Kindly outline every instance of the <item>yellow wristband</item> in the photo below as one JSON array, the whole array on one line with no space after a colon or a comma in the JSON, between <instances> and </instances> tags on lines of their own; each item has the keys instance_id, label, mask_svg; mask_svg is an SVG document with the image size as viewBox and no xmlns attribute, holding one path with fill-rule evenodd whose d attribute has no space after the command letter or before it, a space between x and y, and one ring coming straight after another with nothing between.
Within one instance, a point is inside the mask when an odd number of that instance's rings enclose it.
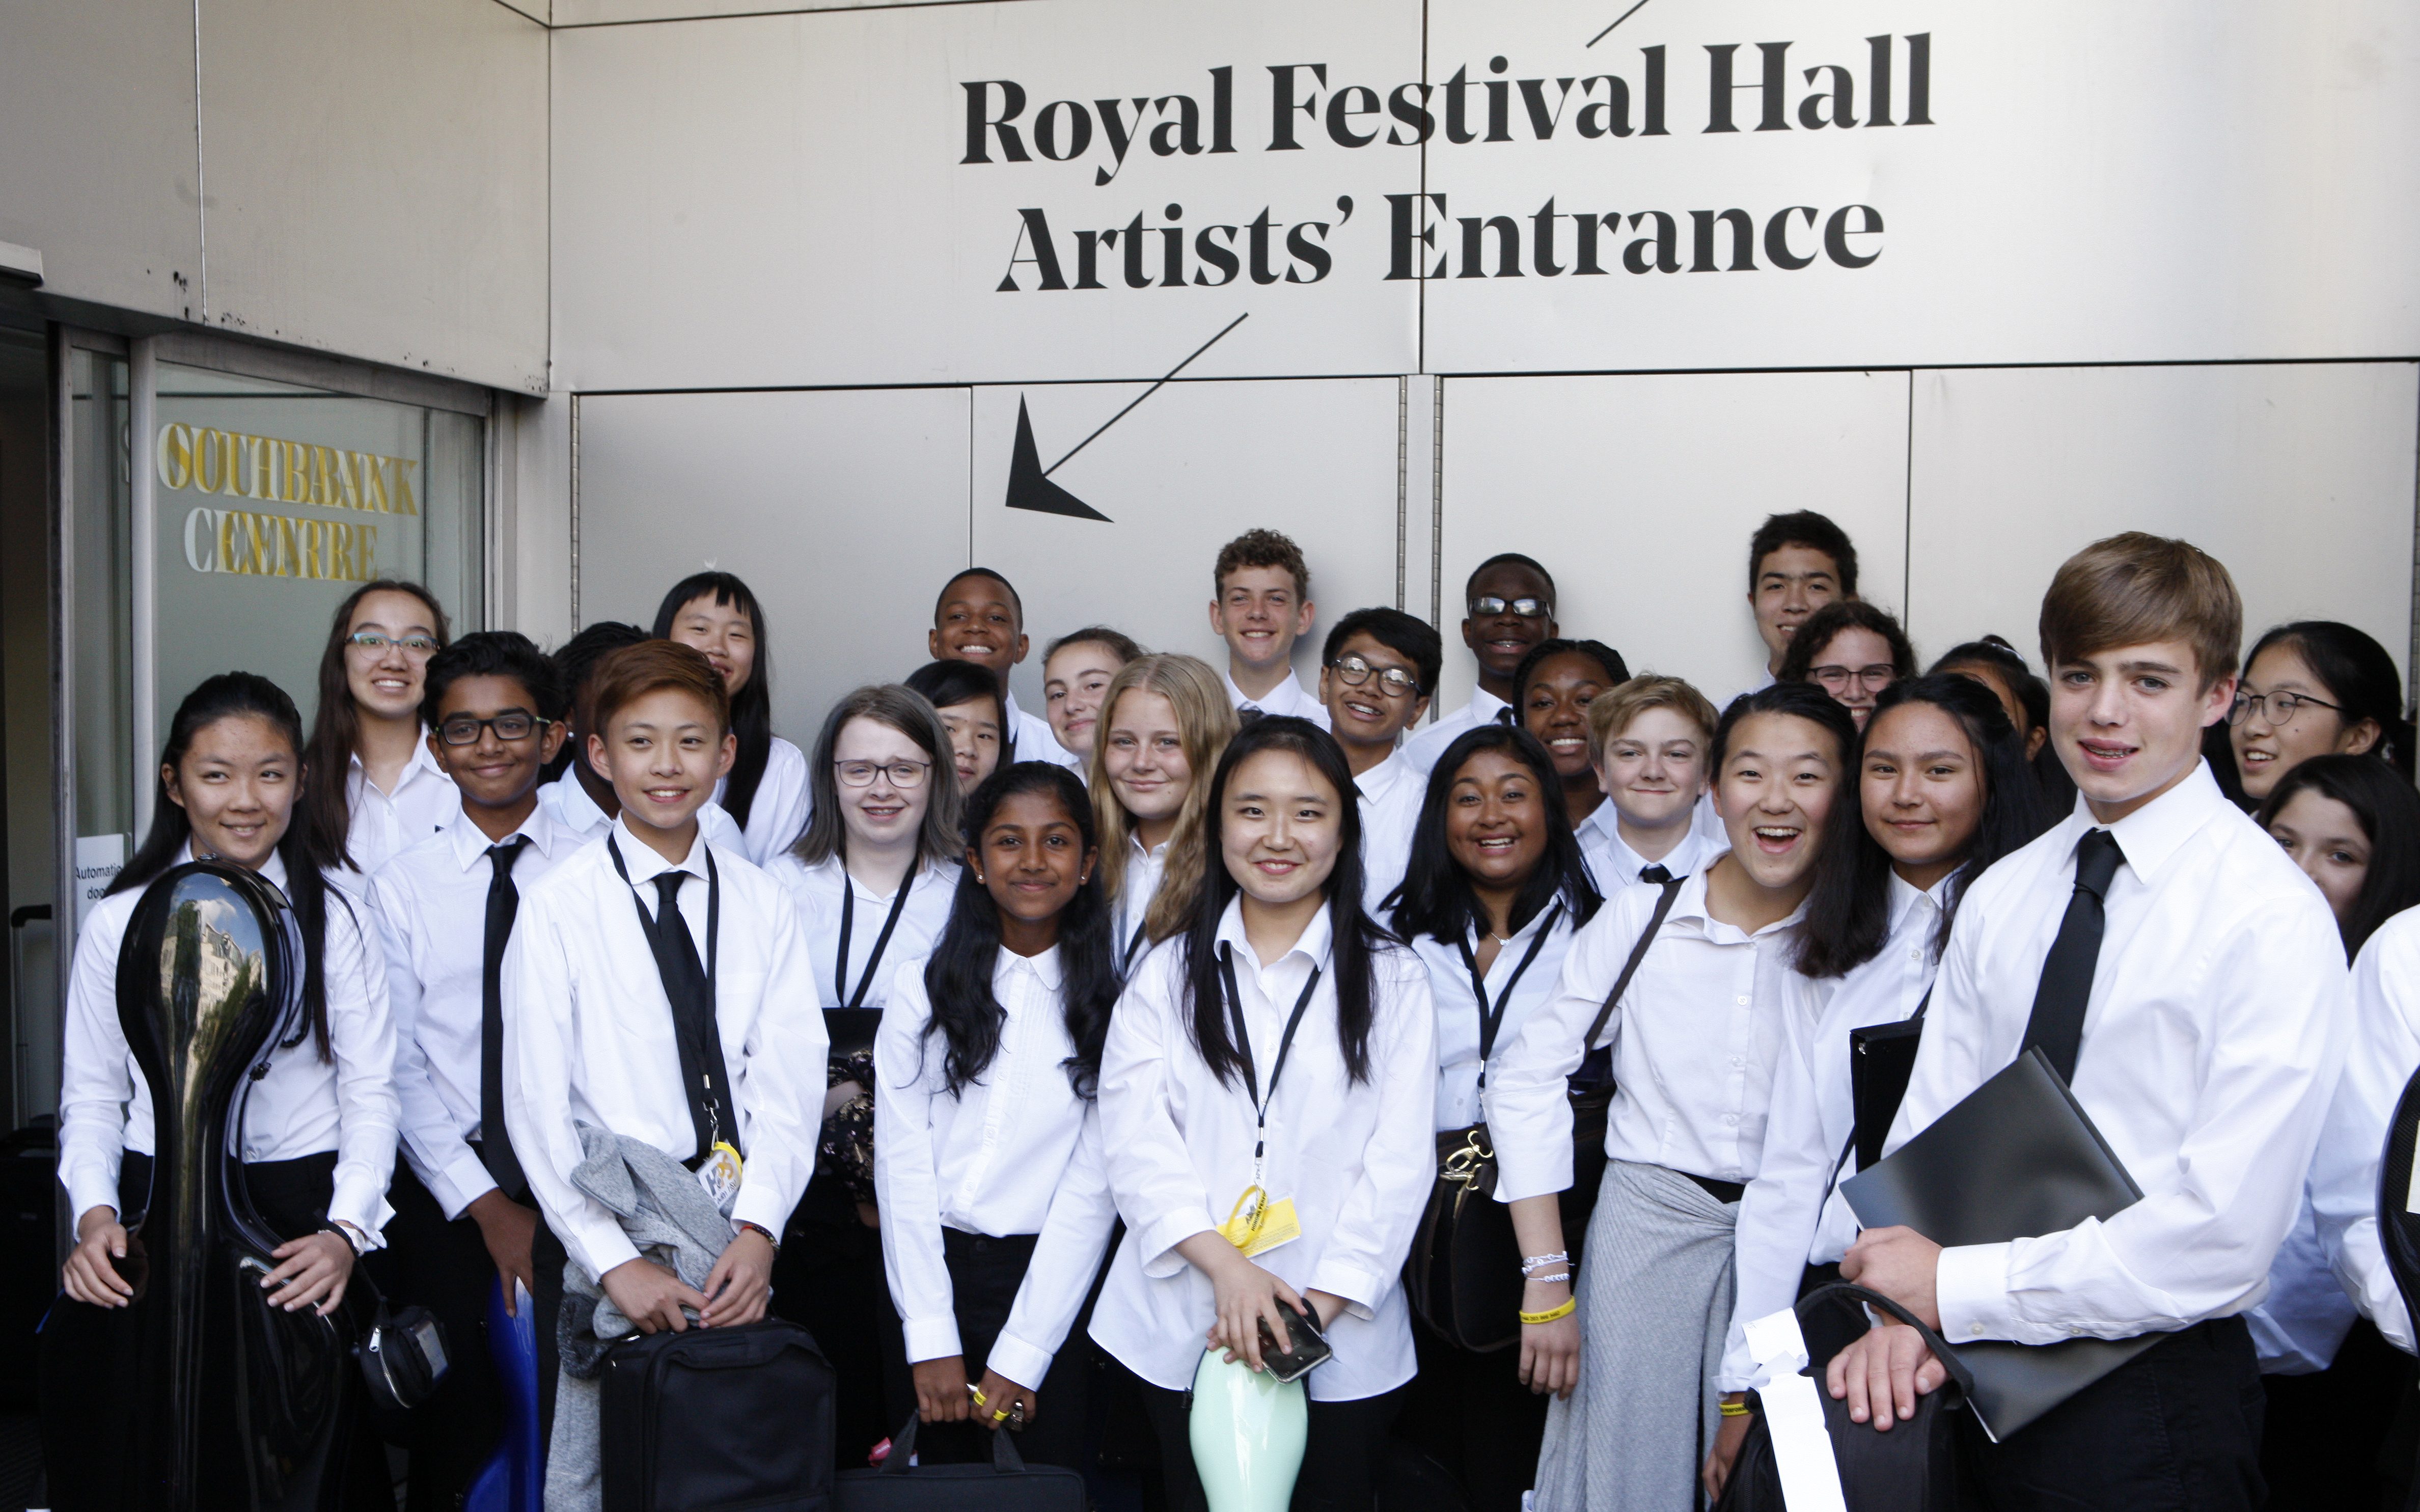
<instances>
[{"instance_id":1,"label":"yellow wristband","mask_svg":"<svg viewBox=\"0 0 2420 1512\"><path fill-rule=\"evenodd\" d=\"M1539 1312L1520 1312L1519 1320L1525 1325L1551 1323L1572 1315L1576 1310L1576 1298L1568 1298L1554 1308Z\"/></svg>"},{"instance_id":2,"label":"yellow wristband","mask_svg":"<svg viewBox=\"0 0 2420 1512\"><path fill-rule=\"evenodd\" d=\"M1751 1415L1751 1409L1744 1402L1723 1402L1718 1405L1721 1415L1725 1417L1738 1417Z\"/></svg>"}]
</instances>

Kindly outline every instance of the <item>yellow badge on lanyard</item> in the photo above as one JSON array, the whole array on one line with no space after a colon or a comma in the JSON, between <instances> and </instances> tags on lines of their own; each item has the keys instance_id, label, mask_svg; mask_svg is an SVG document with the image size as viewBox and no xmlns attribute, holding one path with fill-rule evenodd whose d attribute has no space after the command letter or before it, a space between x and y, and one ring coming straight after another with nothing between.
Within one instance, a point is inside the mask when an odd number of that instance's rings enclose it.
<instances>
[{"instance_id":1,"label":"yellow badge on lanyard","mask_svg":"<svg viewBox=\"0 0 2420 1512\"><path fill-rule=\"evenodd\" d=\"M743 1172L743 1161L736 1146L725 1141L717 1140L695 1172L701 1185L725 1218L729 1217L735 1209Z\"/></svg>"},{"instance_id":2,"label":"yellow badge on lanyard","mask_svg":"<svg viewBox=\"0 0 2420 1512\"><path fill-rule=\"evenodd\" d=\"M1226 1224L1218 1230L1249 1259L1299 1238L1302 1232L1293 1199L1271 1200L1264 1188L1254 1183L1240 1195Z\"/></svg>"}]
</instances>

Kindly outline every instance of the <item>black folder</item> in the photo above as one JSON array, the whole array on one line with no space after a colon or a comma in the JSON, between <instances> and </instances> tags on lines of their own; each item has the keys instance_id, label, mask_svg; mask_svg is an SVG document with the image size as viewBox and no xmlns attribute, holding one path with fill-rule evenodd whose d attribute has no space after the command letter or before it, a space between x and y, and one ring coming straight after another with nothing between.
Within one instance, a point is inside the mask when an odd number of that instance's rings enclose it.
<instances>
[{"instance_id":1,"label":"black folder","mask_svg":"<svg viewBox=\"0 0 2420 1512\"><path fill-rule=\"evenodd\" d=\"M2033 1047L1886 1159L1842 1183L1840 1189L1864 1227L1905 1225L1944 1247L1993 1243L2062 1232L2090 1218L2105 1221L2140 1199L2142 1192L2040 1049ZM1999 1442L2166 1336L2150 1333L2122 1340L2080 1338L2040 1347L1999 1341L1949 1342L1976 1380L1971 1402L1985 1431Z\"/></svg>"}]
</instances>

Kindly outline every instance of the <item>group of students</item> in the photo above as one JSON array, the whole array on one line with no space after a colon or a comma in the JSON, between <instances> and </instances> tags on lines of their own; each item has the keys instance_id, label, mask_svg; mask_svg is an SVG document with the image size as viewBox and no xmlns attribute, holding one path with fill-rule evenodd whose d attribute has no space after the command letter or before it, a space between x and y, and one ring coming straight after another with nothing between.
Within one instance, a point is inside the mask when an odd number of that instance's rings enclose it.
<instances>
[{"instance_id":1,"label":"group of students","mask_svg":"<svg viewBox=\"0 0 2420 1512\"><path fill-rule=\"evenodd\" d=\"M1440 1462L1477 1512L1672 1509L1720 1494L1755 1411L1744 1326L1838 1276L1885 1291L1956 1342L2169 1335L2008 1442L1968 1444L1996 1507L2241 1508L2376 1450L2410 1361L2347 1334L2414 1346L2375 1229L2384 1123L2420 1054L2420 804L2393 659L2355 629L2309 621L2269 631L2239 668L2242 609L2226 569L2187 543L2132 534L2092 544L2059 569L2040 616L2046 683L2004 639L1961 645L1922 672L1897 621L1857 596L1855 550L1831 521L1805 512L1770 519L1750 542L1747 598L1770 660L1727 706L1558 627L1554 578L1528 556L1495 556L1470 577L1460 631L1478 671L1469 703L1426 724L1445 656L1435 629L1385 606L1337 617L1307 690L1291 661L1317 616L1300 551L1262 529L1221 551L1210 610L1226 667L1087 626L1046 648L1042 717L1018 709L1006 679L1030 650L1016 589L978 568L941 587L923 667L842 697L806 752L772 733L765 609L738 578L709 571L672 587L652 627L592 624L551 656L509 631L450 637L442 607L412 584L367 585L334 617L308 738L290 697L258 676L222 673L184 698L162 753L152 832L82 930L67 1019L59 1174L77 1219L63 1312L126 1305L127 1219L145 1207L152 1116L115 1003L118 947L144 886L192 858L255 868L287 893L305 939L307 1032L279 1045L245 1101L240 1153L253 1189L280 1192L273 1305L333 1309L356 1266L448 1325L453 1374L411 1424L411 1505L453 1506L495 1443L504 1397L479 1339L490 1286L536 1310L543 1413L576 1372L566 1286L651 1332L785 1317L808 1327L836 1368L839 1454L855 1465L914 1415L926 1457L980 1453L982 1428L1016 1430L1031 1460L1157 1457L1157 1504L1199 1511L1185 1395L1205 1347L1259 1365L1288 1308L1315 1317L1335 1353L1312 1373L1297 1506L1366 1512L1397 1434ZM2018 1054L2040 999L2083 995L2072 1091L2146 1196L2112 1220L2009 1244L1942 1250L1905 1228L1861 1231L1837 1186L1869 1150L1897 1148ZM1469 1351L1414 1317L1401 1275L1438 1175L1439 1135L1482 1126L1523 1257L1518 1348ZM656 1262L600 1197L598 1163L618 1139L689 1166L733 1230L702 1287ZM1886 1428L1944 1374L1896 1324L1849 1342L1825 1373L1856 1419ZM1888 1130L1855 1128L1849 1033L1922 1018L1911 1086ZM46 1349L45 1435L56 1505L98 1473L71 1397L82 1379ZM548 1504L597 1505L594 1454L555 1455ZM1575 1146L1572 1088L1611 1078L1603 1150ZM1585 1236L1563 1227L1576 1172L1598 1184ZM2304 1429L2263 1450L2264 1365L2279 1419Z\"/></svg>"}]
</instances>

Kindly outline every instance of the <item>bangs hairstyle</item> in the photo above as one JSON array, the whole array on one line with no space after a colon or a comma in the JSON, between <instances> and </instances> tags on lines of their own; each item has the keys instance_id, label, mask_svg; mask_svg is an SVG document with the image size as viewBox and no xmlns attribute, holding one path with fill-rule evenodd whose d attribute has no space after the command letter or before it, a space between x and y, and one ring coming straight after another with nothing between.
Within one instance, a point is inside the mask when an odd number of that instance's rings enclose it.
<instances>
[{"instance_id":1,"label":"bangs hairstyle","mask_svg":"<svg viewBox=\"0 0 2420 1512\"><path fill-rule=\"evenodd\" d=\"M2049 692L2046 684L2032 672L2022 655L2009 641L1996 634L1987 634L1978 640L1961 644L1936 659L1928 671L1928 676L1968 669L1989 670L2006 683L2024 709L2028 724L2021 735L2047 727L2049 716Z\"/></svg>"},{"instance_id":2,"label":"bangs hairstyle","mask_svg":"<svg viewBox=\"0 0 2420 1512\"><path fill-rule=\"evenodd\" d=\"M1357 634L1366 634L1412 663L1419 696L1433 696L1441 675L1443 655L1442 641L1437 631L1424 621L1399 609L1382 606L1354 610L1338 620L1329 631L1322 651L1322 666L1331 665L1342 653L1345 643Z\"/></svg>"},{"instance_id":3,"label":"bangs hairstyle","mask_svg":"<svg viewBox=\"0 0 2420 1512\"><path fill-rule=\"evenodd\" d=\"M1842 599L1827 603L1810 615L1789 643L1776 678L1777 681L1807 682L1816 660L1841 632L1854 629L1867 631L1884 640L1888 647L1896 679L1904 680L1916 677L1918 663L1911 642L1894 616L1883 608L1861 600Z\"/></svg>"},{"instance_id":4,"label":"bangs hairstyle","mask_svg":"<svg viewBox=\"0 0 2420 1512\"><path fill-rule=\"evenodd\" d=\"M306 1021L280 1048L294 1048L307 1031L323 1064L333 1060L327 1021L324 953L328 888L323 870L335 863L307 821L304 807L313 790L299 713L291 698L271 679L247 672L227 672L206 678L182 699L173 717L160 763L162 769L179 769L197 735L212 725L230 718L257 718L273 726L294 754L298 791L287 829L275 849L287 875L285 890L304 944L303 1003ZM169 796L165 776L155 776L154 817L142 845L107 887L105 896L144 887L168 868L194 835L189 812ZM359 922L342 890L334 891L340 905ZM349 610L339 613L338 624L346 623Z\"/></svg>"},{"instance_id":5,"label":"bangs hairstyle","mask_svg":"<svg viewBox=\"0 0 2420 1512\"><path fill-rule=\"evenodd\" d=\"M588 707L595 665L613 651L642 643L649 637L639 626L626 622L599 621L588 625L554 651L552 658L568 698L567 709L573 739L567 739L552 762L543 770L542 779L551 783L584 755L579 750L594 725Z\"/></svg>"},{"instance_id":6,"label":"bangs hairstyle","mask_svg":"<svg viewBox=\"0 0 2420 1512\"><path fill-rule=\"evenodd\" d=\"M2350 962L2380 926L2397 913L2420 904L2420 792L2385 763L2367 754L2331 754L2307 759L2289 770L2278 782L2258 812L2257 822L2267 832L2295 795L2307 790L2341 803L2353 814L2370 842L2370 860L2360 889L2338 927Z\"/></svg>"},{"instance_id":7,"label":"bangs hairstyle","mask_svg":"<svg viewBox=\"0 0 2420 1512\"><path fill-rule=\"evenodd\" d=\"M441 651L451 643L450 621L432 593L420 585L398 579L380 579L363 585L345 599L334 615L318 673L318 702L308 744L302 751L303 765L326 779L305 787L295 822L309 826L316 853L334 858L332 864L360 870L349 853L349 777L360 733L360 716L350 690L346 659L352 616L368 596L384 592L404 594L420 600Z\"/></svg>"},{"instance_id":8,"label":"bangs hairstyle","mask_svg":"<svg viewBox=\"0 0 2420 1512\"><path fill-rule=\"evenodd\" d=\"M1892 709L1921 702L1938 708L1958 723L1970 748L1984 799L1977 828L1962 856L1960 868L1941 884L1939 922L1930 945L1936 954L1946 949L1959 899L1969 883L1995 862L2030 842L2054 822L2024 755L2024 738L2010 722L1997 694L1972 678L1938 673L1893 684L1883 691L1843 775L1844 791L1831 806L1799 937L1796 968L1808 977L1838 977L1877 956L1889 939L1891 859L1869 829L1862 804L1862 773L1866 744Z\"/></svg>"},{"instance_id":9,"label":"bangs hairstyle","mask_svg":"<svg viewBox=\"0 0 2420 1512\"><path fill-rule=\"evenodd\" d=\"M1184 929L1204 870L1203 815L1208 800L1208 775L1237 731L1238 722L1218 673L1200 659L1179 654L1155 654L1129 662L1114 676L1104 695L1088 762L1089 787L1099 834L1108 896L1113 904L1123 904L1126 869L1135 823L1117 798L1106 766L1110 729L1120 698L1132 690L1166 697L1175 713L1180 742L1191 779L1170 839L1158 889L1145 906L1143 923L1146 938L1155 943Z\"/></svg>"},{"instance_id":10,"label":"bangs hairstyle","mask_svg":"<svg viewBox=\"0 0 2420 1512\"><path fill-rule=\"evenodd\" d=\"M1078 1098L1094 1097L1103 1043L1120 985L1112 941L1113 926L1098 864L1097 835L1085 788L1070 770L1047 762L1030 761L1002 766L972 793L964 810L966 849L976 854L1001 803L1016 795L1036 794L1053 800L1078 832L1084 850L1096 853L1091 873L1059 915L1057 946L1063 978L1063 1020L1076 1052L1062 1064ZM998 1054L1006 1012L994 992L993 977L1002 940L999 910L972 863L960 871L949 919L923 972L932 1012L922 1037L927 1044L938 1036L943 1041L944 1089L954 1098L980 1081Z\"/></svg>"},{"instance_id":11,"label":"bangs hairstyle","mask_svg":"<svg viewBox=\"0 0 2420 1512\"><path fill-rule=\"evenodd\" d=\"M913 689L896 683L861 686L836 702L821 726L810 765L811 815L808 823L788 852L809 866L845 856L846 833L835 767L837 740L849 722L863 718L898 732L918 747L931 766L925 777L926 811L917 837L917 865L922 869L956 858L963 843L960 819L964 802L954 779L954 758L947 731L932 703Z\"/></svg>"},{"instance_id":12,"label":"bangs hairstyle","mask_svg":"<svg viewBox=\"0 0 2420 1512\"><path fill-rule=\"evenodd\" d=\"M1736 696L1725 709L1713 734L1708 766L1709 781L1718 783L1730 746L1740 723L1758 714L1788 714L1816 724L1835 736L1836 753L1845 781L1850 755L1857 743L1857 730L1848 709L1813 683L1779 681Z\"/></svg>"},{"instance_id":13,"label":"bangs hairstyle","mask_svg":"<svg viewBox=\"0 0 2420 1512\"><path fill-rule=\"evenodd\" d=\"M1592 766L1604 765L1606 747L1643 713L1656 708L1670 708L1698 726L1702 739L1709 746L1720 717L1711 701L1691 684L1681 678L1643 673L1597 696L1588 707L1589 741Z\"/></svg>"},{"instance_id":14,"label":"bangs hairstyle","mask_svg":"<svg viewBox=\"0 0 2420 1512\"><path fill-rule=\"evenodd\" d=\"M2300 621L2278 626L2263 633L2244 661L2246 670L2271 647L2289 648L2302 659L2338 708L2337 715L2348 730L2366 720L2376 726L2377 736L2366 755L2387 763L2409 782L2414 773L2412 723L2404 717L2401 682L2391 655L2373 638L2352 625L2330 621Z\"/></svg>"},{"instance_id":15,"label":"bangs hairstyle","mask_svg":"<svg viewBox=\"0 0 2420 1512\"><path fill-rule=\"evenodd\" d=\"M1223 598L1226 580L1232 573L1248 569L1277 569L1287 572L1293 579L1298 600L1309 600L1311 573L1300 548L1288 537L1273 530L1255 527L1222 546L1214 565L1214 598Z\"/></svg>"},{"instance_id":16,"label":"bangs hairstyle","mask_svg":"<svg viewBox=\"0 0 2420 1512\"><path fill-rule=\"evenodd\" d=\"M1431 772L1414 833L1404 881L1390 897L1394 933L1407 941L1423 934L1447 943L1461 943L1482 916L1466 871L1452 855L1447 838L1447 821L1454 788L1466 763L1482 752L1500 751L1526 768L1536 787L1546 842L1544 853L1514 901L1509 924L1515 932L1559 899L1565 905L1575 929L1593 916L1602 900L1590 881L1580 848L1565 812L1560 781L1544 743L1525 728L1490 724L1466 730L1449 744Z\"/></svg>"},{"instance_id":17,"label":"bangs hairstyle","mask_svg":"<svg viewBox=\"0 0 2420 1512\"><path fill-rule=\"evenodd\" d=\"M753 638L754 655L749 678L737 693L727 695L725 727L737 737L737 754L720 802L737 826L744 829L768 764L772 736L770 711L771 649L759 600L737 576L722 571L703 571L684 579L670 590L659 609L653 627L654 639L670 639L680 611L693 601L710 597L717 607L731 606L748 618Z\"/></svg>"},{"instance_id":18,"label":"bangs hairstyle","mask_svg":"<svg viewBox=\"0 0 2420 1512\"><path fill-rule=\"evenodd\" d=\"M1774 553L1793 545L1820 552L1833 559L1842 597L1854 597L1857 588L1858 568L1856 553L1848 534L1827 517L1811 509L1770 515L1752 536L1749 550L1748 596L1754 598L1764 559Z\"/></svg>"},{"instance_id":19,"label":"bangs hairstyle","mask_svg":"<svg viewBox=\"0 0 2420 1512\"><path fill-rule=\"evenodd\" d=\"M2229 572L2214 558L2186 541L2131 531L2095 542L2066 561L2058 569L2042 601L2038 629L2045 666L2055 675L2061 663L2113 649L2171 640L2184 641L2194 652L2201 693L2235 672L2242 633L2242 605Z\"/></svg>"},{"instance_id":20,"label":"bangs hairstyle","mask_svg":"<svg viewBox=\"0 0 2420 1512\"><path fill-rule=\"evenodd\" d=\"M426 668L421 722L433 730L440 722L443 695L458 680L473 677L498 677L519 681L531 702L531 712L544 721L561 722L567 701L558 665L523 634L507 631L472 632L431 657Z\"/></svg>"},{"instance_id":21,"label":"bangs hairstyle","mask_svg":"<svg viewBox=\"0 0 2420 1512\"><path fill-rule=\"evenodd\" d=\"M1545 662L1553 656L1572 653L1594 661L1602 671L1608 690L1630 680L1630 671L1618 650L1604 643L1591 639L1554 638L1540 642L1526 654L1514 671L1512 706L1517 717L1523 716L1527 688Z\"/></svg>"},{"instance_id":22,"label":"bangs hairstyle","mask_svg":"<svg viewBox=\"0 0 2420 1512\"><path fill-rule=\"evenodd\" d=\"M1000 680L989 670L968 662L936 661L920 667L904 680L904 685L924 696L937 710L980 700L988 700L994 708L1000 734L1002 767L1015 761L1013 734L1009 725L1005 698Z\"/></svg>"},{"instance_id":23,"label":"bangs hairstyle","mask_svg":"<svg viewBox=\"0 0 2420 1512\"><path fill-rule=\"evenodd\" d=\"M1145 655L1143 648L1130 637L1112 628L1094 624L1060 636L1048 644L1043 658L1045 665L1063 648L1083 645L1096 645L1107 650L1123 664Z\"/></svg>"},{"instance_id":24,"label":"bangs hairstyle","mask_svg":"<svg viewBox=\"0 0 2420 1512\"><path fill-rule=\"evenodd\" d=\"M1239 1085L1243 1061L1234 1043L1224 996L1218 936L1224 912L1241 889L1223 863L1221 840L1223 797L1238 766L1254 755L1273 750L1297 756L1335 789L1341 834L1335 864L1322 888L1331 919L1330 970L1336 990L1339 1041L1350 1081L1366 1083L1372 1071L1368 1042L1375 1013L1374 956L1393 942L1363 911L1362 826L1357 790L1343 751L1326 732L1300 717L1272 715L1254 721L1231 740L1208 781L1202 844L1214 862L1204 868L1178 959L1185 979L1189 1039L1221 1085Z\"/></svg>"}]
</instances>

